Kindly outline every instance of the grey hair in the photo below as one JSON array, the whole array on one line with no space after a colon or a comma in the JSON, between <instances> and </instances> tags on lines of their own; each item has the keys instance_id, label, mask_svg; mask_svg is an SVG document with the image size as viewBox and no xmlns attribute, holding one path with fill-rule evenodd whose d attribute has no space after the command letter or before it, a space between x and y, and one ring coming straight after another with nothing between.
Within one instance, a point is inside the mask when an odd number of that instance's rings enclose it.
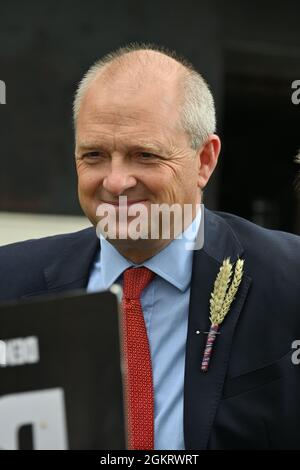
<instances>
[{"instance_id":1,"label":"grey hair","mask_svg":"<svg viewBox=\"0 0 300 470\"><path fill-rule=\"evenodd\" d=\"M191 146L195 151L206 141L209 135L215 132L216 128L216 117L214 101L213 97L206 82L200 74L194 70L190 70L187 75L184 82L184 94L183 103L181 111L181 121L184 129L190 137L191 141Z\"/></svg>"},{"instance_id":2,"label":"grey hair","mask_svg":"<svg viewBox=\"0 0 300 470\"><path fill-rule=\"evenodd\" d=\"M185 71L183 78L183 97L180 112L180 116L182 127L190 137L191 143L191 147L195 150L199 149L206 140L210 134L214 133L216 129L216 117L214 101L213 97L208 85L204 79L187 60L179 56L175 53L164 48L149 44L136 44L134 43L119 49L106 55L91 66L85 74L79 84L75 94L73 105L73 119L75 128L82 100L87 90L92 83L105 68L113 62L121 61L124 55L141 50L159 52L173 59L184 67Z\"/></svg>"}]
</instances>

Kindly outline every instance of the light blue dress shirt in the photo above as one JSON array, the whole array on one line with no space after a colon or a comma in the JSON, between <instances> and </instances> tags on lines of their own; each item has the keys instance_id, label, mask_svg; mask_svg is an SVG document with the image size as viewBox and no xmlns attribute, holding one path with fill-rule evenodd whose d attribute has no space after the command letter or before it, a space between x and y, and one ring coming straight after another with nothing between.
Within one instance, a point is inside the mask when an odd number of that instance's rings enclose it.
<instances>
[{"instance_id":1,"label":"light blue dress shirt","mask_svg":"<svg viewBox=\"0 0 300 470\"><path fill-rule=\"evenodd\" d=\"M191 279L193 255L193 250L187 248L187 243L196 240L193 235L197 233L201 218L201 210L199 210L196 217L180 238L175 239L156 255L141 264L153 271L156 275L152 282L144 290L141 297L142 307L149 340L152 361L154 394L154 430L155 440L154 445L157 450L175 449L184 450L184 442L183 419L183 403L185 356ZM114 282L122 284L122 274L128 267L136 265L122 256L108 241L100 236L101 251L92 268L87 288L88 293L109 289Z\"/></svg>"}]
</instances>

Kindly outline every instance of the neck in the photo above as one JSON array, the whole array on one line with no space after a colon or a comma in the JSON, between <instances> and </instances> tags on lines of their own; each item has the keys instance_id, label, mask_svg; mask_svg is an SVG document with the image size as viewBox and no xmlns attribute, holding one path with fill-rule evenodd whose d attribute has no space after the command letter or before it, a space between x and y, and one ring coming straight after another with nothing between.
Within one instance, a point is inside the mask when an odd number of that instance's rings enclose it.
<instances>
[{"instance_id":1,"label":"neck","mask_svg":"<svg viewBox=\"0 0 300 470\"><path fill-rule=\"evenodd\" d=\"M193 211L192 222L190 218L180 231L175 232L174 227L170 238L148 239L139 239L135 240L129 239L114 239L109 241L118 251L122 256L136 264L142 264L143 262L159 253L162 250L170 243L181 233L183 233L194 220L196 216L196 211Z\"/></svg>"},{"instance_id":2,"label":"neck","mask_svg":"<svg viewBox=\"0 0 300 470\"><path fill-rule=\"evenodd\" d=\"M158 253L170 243L172 239L162 240L155 240L155 244L153 239L151 244L149 247L149 240L135 240L130 242L129 240L109 240L111 244L115 247L122 256L136 264L141 264L148 259L154 256Z\"/></svg>"},{"instance_id":3,"label":"neck","mask_svg":"<svg viewBox=\"0 0 300 470\"><path fill-rule=\"evenodd\" d=\"M197 207L198 206L194 205L192 211L192 219L187 220L183 219L183 226L181 226L181 230L179 232L175 232L174 226L172 227L171 234L169 234L170 238L162 238L162 233L160 238L156 239L140 239L134 240L129 238L127 239L107 239L118 251L122 256L136 264L141 264L148 259L154 256L167 246L170 243L181 233L183 233L187 228L194 220L197 214ZM201 204L201 199L199 196L199 199L196 204Z\"/></svg>"}]
</instances>

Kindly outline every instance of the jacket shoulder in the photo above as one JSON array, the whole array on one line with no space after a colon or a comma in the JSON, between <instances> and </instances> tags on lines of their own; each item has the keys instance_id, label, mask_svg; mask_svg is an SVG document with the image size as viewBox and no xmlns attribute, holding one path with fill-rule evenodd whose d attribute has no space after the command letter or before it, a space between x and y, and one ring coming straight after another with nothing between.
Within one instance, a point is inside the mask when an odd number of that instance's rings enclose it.
<instances>
[{"instance_id":1,"label":"jacket shoulder","mask_svg":"<svg viewBox=\"0 0 300 470\"><path fill-rule=\"evenodd\" d=\"M232 214L221 212L215 212L215 214L223 219L228 224L239 240L245 251L255 257L258 257L262 262L267 261L272 261L272 263L280 262L283 258L290 261L292 264L296 263L300 264L300 236L283 231L267 229L257 225L247 220Z\"/></svg>"},{"instance_id":2,"label":"jacket shoulder","mask_svg":"<svg viewBox=\"0 0 300 470\"><path fill-rule=\"evenodd\" d=\"M29 291L42 291L46 289L46 283L44 275L44 268L52 263L54 259L58 259L64 255L65 251L71 247L75 254L78 250L78 245L80 246L90 239L95 236L95 229L92 227L76 232L28 240L7 245L0 247L0 284L1 288L0 295L0 302L12 298L18 298Z\"/></svg>"},{"instance_id":3,"label":"jacket shoulder","mask_svg":"<svg viewBox=\"0 0 300 470\"><path fill-rule=\"evenodd\" d=\"M27 260L31 260L31 262L42 260L49 258L51 259L51 255L64 248L68 244L74 242L78 239L83 239L91 234L92 227L75 232L51 236L36 239L32 239L13 243L6 245L0 247L0 255L1 265L6 262L15 264L22 263ZM31 257L34 256L34 259Z\"/></svg>"}]
</instances>

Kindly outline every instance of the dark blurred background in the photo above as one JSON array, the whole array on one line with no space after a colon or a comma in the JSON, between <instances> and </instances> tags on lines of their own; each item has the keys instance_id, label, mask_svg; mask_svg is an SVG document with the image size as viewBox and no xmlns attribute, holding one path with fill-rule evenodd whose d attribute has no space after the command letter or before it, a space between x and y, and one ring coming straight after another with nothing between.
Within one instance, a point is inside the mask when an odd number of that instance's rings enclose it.
<instances>
[{"instance_id":1,"label":"dark blurred background","mask_svg":"<svg viewBox=\"0 0 300 470\"><path fill-rule=\"evenodd\" d=\"M6 105L0 105L1 168L0 173L0 211L25 212L56 214L82 214L78 202L73 151L74 147L71 110L73 95L79 80L90 65L105 53L131 42L152 42L175 50L189 59L205 77L211 86L216 100L219 133L224 144L218 169L205 192L205 205L210 208L235 213L265 226L300 233L300 205L294 184L298 169L293 160L300 146L299 120L300 107L291 103L292 82L300 78L300 2L296 0L279 1L237 0L220 1L178 0L145 1L139 0L82 1L76 0L10 1L0 0L0 79L6 82Z\"/></svg>"}]
</instances>

